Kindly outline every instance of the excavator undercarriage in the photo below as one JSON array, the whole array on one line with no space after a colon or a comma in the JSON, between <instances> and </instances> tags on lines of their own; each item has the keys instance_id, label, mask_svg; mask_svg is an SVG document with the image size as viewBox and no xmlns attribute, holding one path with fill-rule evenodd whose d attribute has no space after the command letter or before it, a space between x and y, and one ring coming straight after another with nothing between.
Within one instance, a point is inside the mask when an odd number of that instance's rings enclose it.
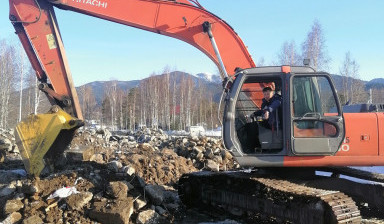
<instances>
[{"instance_id":1,"label":"excavator undercarriage","mask_svg":"<svg viewBox=\"0 0 384 224\"><path fill-rule=\"evenodd\" d=\"M242 216L249 220L260 222L297 223L367 223L364 218L374 217L383 218L383 199L384 187L380 184L359 183L336 176L340 175L358 176L363 179L384 182L383 175L351 169L326 168L322 171L334 172L332 176L323 176L315 175L315 170L322 170L318 168L307 168L303 169L293 168L278 169L274 168L256 170L249 172L226 172L222 173L202 172L186 174L179 180L179 195L181 199L187 206L200 208L205 207L218 207L236 216ZM372 223L382 223L378 220Z\"/></svg>"}]
</instances>

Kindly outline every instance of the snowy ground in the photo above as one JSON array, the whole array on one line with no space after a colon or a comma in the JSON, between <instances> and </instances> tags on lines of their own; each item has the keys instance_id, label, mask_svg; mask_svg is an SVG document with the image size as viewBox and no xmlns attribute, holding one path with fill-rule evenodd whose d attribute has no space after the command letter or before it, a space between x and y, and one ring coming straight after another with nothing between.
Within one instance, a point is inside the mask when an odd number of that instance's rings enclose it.
<instances>
[{"instance_id":1,"label":"snowy ground","mask_svg":"<svg viewBox=\"0 0 384 224\"><path fill-rule=\"evenodd\" d=\"M214 130L207 130L203 133L200 133L201 136L214 137L221 137L221 130L216 130L216 129ZM183 130L173 130L171 131L167 131L166 133L171 136L189 136L190 134L191 133Z\"/></svg>"},{"instance_id":2,"label":"snowy ground","mask_svg":"<svg viewBox=\"0 0 384 224\"><path fill-rule=\"evenodd\" d=\"M361 170L371 172L377 173L384 174L384 166L378 166L374 167L350 167L352 168ZM352 177L342 175L339 177L346 179L356 182L361 183L377 184L384 185L384 184L375 182ZM331 176L332 173L329 172L317 171L316 172L317 175L326 176Z\"/></svg>"}]
</instances>

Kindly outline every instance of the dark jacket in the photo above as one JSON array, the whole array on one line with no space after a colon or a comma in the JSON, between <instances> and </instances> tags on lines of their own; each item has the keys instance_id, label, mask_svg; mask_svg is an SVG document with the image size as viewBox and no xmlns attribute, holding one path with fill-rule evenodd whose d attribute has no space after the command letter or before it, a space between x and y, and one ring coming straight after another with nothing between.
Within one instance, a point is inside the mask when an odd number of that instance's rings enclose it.
<instances>
[{"instance_id":1,"label":"dark jacket","mask_svg":"<svg viewBox=\"0 0 384 224\"><path fill-rule=\"evenodd\" d=\"M277 129L277 128L281 129L281 119L282 115L281 106L281 96L277 94L276 94L268 101L265 99L262 100L261 110L255 112L256 117L257 116L261 116L266 112L264 111L269 111L269 120L264 122L264 126L271 129Z\"/></svg>"}]
</instances>

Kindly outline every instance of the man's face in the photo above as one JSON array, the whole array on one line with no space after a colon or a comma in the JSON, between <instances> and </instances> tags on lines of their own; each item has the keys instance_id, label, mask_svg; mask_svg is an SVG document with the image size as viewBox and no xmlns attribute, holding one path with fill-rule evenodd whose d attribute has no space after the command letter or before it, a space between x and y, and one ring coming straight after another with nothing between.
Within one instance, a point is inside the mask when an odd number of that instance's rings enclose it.
<instances>
[{"instance_id":1,"label":"man's face","mask_svg":"<svg viewBox=\"0 0 384 224\"><path fill-rule=\"evenodd\" d=\"M274 92L269 90L263 92L264 98L265 100L269 101L273 96Z\"/></svg>"}]
</instances>

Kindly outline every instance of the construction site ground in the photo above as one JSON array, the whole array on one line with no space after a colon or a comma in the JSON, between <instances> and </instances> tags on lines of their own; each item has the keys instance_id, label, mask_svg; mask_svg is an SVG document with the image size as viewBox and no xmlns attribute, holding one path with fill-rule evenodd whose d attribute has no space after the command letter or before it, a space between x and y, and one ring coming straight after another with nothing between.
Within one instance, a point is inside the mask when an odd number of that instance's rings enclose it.
<instances>
[{"instance_id":1,"label":"construction site ground","mask_svg":"<svg viewBox=\"0 0 384 224\"><path fill-rule=\"evenodd\" d=\"M207 207L199 210L185 207L179 199L177 188L178 180L183 174L203 170L216 172L240 169L230 154L224 149L220 138L207 137L169 136L161 130L142 129L134 132L111 132L105 129L96 130L92 129L79 130L66 153L60 157L50 170L44 170L40 178L34 178L27 176L15 142L13 132L8 130L0 130L0 223L21 223L25 224L40 223L229 223L277 223L273 217L266 217L260 214L253 217L237 216L232 215L219 209L211 209ZM365 223L380 223L373 217L363 217Z\"/></svg>"}]
</instances>

